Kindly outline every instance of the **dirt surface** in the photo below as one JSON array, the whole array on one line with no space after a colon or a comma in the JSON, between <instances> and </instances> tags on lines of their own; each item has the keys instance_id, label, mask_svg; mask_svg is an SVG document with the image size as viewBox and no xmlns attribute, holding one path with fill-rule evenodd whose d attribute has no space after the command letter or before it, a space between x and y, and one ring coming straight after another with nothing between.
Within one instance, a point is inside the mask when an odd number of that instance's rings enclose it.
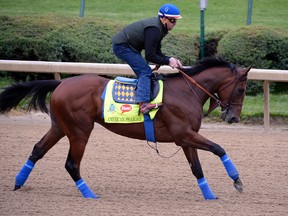
<instances>
[{"instance_id":1,"label":"dirt surface","mask_svg":"<svg viewBox=\"0 0 288 216\"><path fill-rule=\"evenodd\" d=\"M173 158L165 159L160 157L143 141L130 139L116 135L96 124L91 136L81 166L82 177L94 192L102 198L95 200L82 198L74 183L64 168L69 146L67 139L63 139L38 162L26 183L19 191L12 191L16 175L28 158L34 145L46 132L50 126L50 121L47 115L39 113L34 113L27 115L0 116L0 178L1 182L0 191L0 215L82 215L162 215L219 215L223 216L238 215L288 215L288 145L287 140L288 130L287 126L274 127L267 131L261 126L245 126L240 124L230 125L223 123L203 124L200 133L223 147L238 169L244 185L244 191L241 195L234 189L232 180L228 177L220 159L208 152L198 151L205 176L213 191L220 199L213 201L205 201L191 172L183 152L179 151ZM171 155L179 148L173 144L158 143L160 154Z\"/></svg>"}]
</instances>

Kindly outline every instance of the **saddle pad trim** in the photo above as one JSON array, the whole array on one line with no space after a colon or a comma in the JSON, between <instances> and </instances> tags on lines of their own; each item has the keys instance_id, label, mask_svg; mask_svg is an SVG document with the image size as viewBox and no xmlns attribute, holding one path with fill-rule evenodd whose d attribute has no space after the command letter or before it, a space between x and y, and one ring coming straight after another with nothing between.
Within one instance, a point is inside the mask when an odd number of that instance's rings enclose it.
<instances>
[{"instance_id":1,"label":"saddle pad trim","mask_svg":"<svg viewBox=\"0 0 288 216\"><path fill-rule=\"evenodd\" d=\"M116 82L125 84L129 84L134 85L136 86L138 82L138 81L137 79L129 78L125 77L117 76L115 79Z\"/></svg>"}]
</instances>

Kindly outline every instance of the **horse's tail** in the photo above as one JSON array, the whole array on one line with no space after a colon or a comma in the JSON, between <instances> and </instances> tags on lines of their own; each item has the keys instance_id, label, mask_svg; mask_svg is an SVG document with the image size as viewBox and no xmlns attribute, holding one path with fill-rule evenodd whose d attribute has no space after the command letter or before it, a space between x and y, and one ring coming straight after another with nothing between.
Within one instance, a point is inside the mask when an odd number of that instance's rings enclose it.
<instances>
[{"instance_id":1,"label":"horse's tail","mask_svg":"<svg viewBox=\"0 0 288 216\"><path fill-rule=\"evenodd\" d=\"M48 113L48 109L46 105L46 98L48 94L54 91L61 82L57 80L38 80L34 81L15 84L11 86L6 87L3 92L0 93L0 113L9 112L12 108L16 108L23 99L29 98L27 110L31 110L33 107L36 111L38 104L38 106L42 112Z\"/></svg>"}]
</instances>

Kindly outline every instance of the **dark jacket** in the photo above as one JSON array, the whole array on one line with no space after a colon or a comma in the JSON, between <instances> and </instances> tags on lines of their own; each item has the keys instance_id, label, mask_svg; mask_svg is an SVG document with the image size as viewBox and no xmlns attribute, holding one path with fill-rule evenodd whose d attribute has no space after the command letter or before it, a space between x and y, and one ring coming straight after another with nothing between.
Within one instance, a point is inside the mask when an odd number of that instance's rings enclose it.
<instances>
[{"instance_id":1,"label":"dark jacket","mask_svg":"<svg viewBox=\"0 0 288 216\"><path fill-rule=\"evenodd\" d=\"M145 50L145 59L153 63L163 65L169 65L169 57L164 55L161 51L161 42L164 37L168 34L168 30L162 23L160 19L156 17L150 18L138 21L126 26L115 35L112 39L112 44L126 44L134 50L138 52Z\"/></svg>"}]
</instances>

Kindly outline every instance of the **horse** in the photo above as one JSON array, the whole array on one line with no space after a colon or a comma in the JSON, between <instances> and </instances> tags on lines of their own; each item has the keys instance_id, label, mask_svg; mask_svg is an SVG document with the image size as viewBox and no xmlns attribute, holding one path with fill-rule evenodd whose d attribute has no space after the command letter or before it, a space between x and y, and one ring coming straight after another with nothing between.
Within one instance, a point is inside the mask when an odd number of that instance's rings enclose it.
<instances>
[{"instance_id":1,"label":"horse","mask_svg":"<svg viewBox=\"0 0 288 216\"><path fill-rule=\"evenodd\" d=\"M179 72L163 75L164 79L163 105L156 114L154 124L155 137L158 142L168 143L173 142L183 150L193 174L196 178L199 187L205 200L217 199L204 176L198 155L198 150L204 150L210 152L219 157L228 175L233 181L234 186L238 192L243 192L243 187L238 170L221 145L207 139L198 133L200 129L203 116L204 105L210 97L210 111L219 105L222 111L221 118L231 124L239 122L247 84L247 76L251 67L245 68L232 64L219 57L201 59L190 67L179 68ZM72 178L83 197L95 199L100 198L89 187L80 174L80 164L90 135L96 123L117 134L135 139L145 140L144 122L128 124L107 123L103 120L102 111L103 102L101 95L110 79L93 74L76 76L60 80L38 80L15 84L5 88L0 95L0 112L5 113L18 106L21 100L29 98L28 110L38 109L50 115L51 121L51 126L47 133L34 145L32 152L28 159L16 177L14 190L21 188L28 178L36 163L63 137L67 135L70 145L67 159L65 163L65 168ZM50 105L48 110L46 101L49 95Z\"/></svg>"}]
</instances>

